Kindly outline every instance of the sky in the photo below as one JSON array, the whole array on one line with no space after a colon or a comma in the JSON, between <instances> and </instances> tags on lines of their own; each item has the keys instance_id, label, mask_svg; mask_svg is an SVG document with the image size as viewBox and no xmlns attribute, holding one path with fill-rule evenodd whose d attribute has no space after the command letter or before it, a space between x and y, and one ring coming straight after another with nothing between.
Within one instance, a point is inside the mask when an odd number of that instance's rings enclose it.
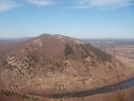
<instances>
[{"instance_id":1,"label":"sky","mask_svg":"<svg viewBox=\"0 0 134 101\"><path fill-rule=\"evenodd\" d=\"M35 37L40 35L44 33L54 34L58 34L66 36L68 36L76 38L134 38L134 0L0 0L0 37L9 38L31 37Z\"/></svg>"}]
</instances>

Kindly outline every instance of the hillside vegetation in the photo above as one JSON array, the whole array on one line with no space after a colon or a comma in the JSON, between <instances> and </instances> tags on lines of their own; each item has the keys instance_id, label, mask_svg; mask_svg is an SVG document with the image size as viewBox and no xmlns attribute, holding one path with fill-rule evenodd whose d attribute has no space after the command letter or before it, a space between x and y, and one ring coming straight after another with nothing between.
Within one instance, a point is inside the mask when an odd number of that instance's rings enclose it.
<instances>
[{"instance_id":1,"label":"hillside vegetation","mask_svg":"<svg viewBox=\"0 0 134 101\"><path fill-rule=\"evenodd\" d=\"M38 95L42 93L44 94L47 93L61 93L70 92L74 91L75 92L83 90L92 89L97 87L101 87L112 83L112 79L114 79L116 75L115 70L115 64L116 66L116 70L120 71L119 72L119 76L123 75L125 76L126 71L131 69L132 68L126 66L124 63L117 59L116 63L115 60L112 55L109 54L95 47L94 47L88 43L80 41L79 40L63 36L58 35L54 35L44 34L40 36L17 44L18 45L13 45L10 49L2 51L3 54L1 54L0 63L0 72L1 76L0 81L1 87L8 90L12 90L28 94L34 94Z\"/></svg>"}]
</instances>

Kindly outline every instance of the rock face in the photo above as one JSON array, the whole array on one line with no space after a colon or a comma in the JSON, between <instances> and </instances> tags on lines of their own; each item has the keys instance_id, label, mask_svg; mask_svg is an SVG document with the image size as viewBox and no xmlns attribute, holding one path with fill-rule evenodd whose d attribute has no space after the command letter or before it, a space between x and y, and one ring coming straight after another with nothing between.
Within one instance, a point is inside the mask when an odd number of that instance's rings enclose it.
<instances>
[{"instance_id":1,"label":"rock face","mask_svg":"<svg viewBox=\"0 0 134 101\"><path fill-rule=\"evenodd\" d=\"M30 91L53 91L57 92L71 90L85 89L93 87L96 87L110 82L112 81L108 78L114 78L116 75L116 70L120 72L121 73L127 69L123 63L118 60L115 63L115 59L110 55L105 52L98 49L94 47L87 43L80 41L79 40L67 37L58 35L54 35L44 34L40 36L26 41L21 43L15 47L10 49L10 52L5 51L4 54L0 60L0 83L3 88L21 91L27 90ZM116 64L116 69L115 67Z\"/></svg>"}]
</instances>

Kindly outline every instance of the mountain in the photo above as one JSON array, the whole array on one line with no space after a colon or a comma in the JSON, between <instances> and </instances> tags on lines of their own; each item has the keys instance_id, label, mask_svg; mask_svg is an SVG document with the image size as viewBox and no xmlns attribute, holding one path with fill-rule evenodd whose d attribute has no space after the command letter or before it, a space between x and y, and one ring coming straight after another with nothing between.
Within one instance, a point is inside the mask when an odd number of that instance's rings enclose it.
<instances>
[{"instance_id":1,"label":"mountain","mask_svg":"<svg viewBox=\"0 0 134 101\"><path fill-rule=\"evenodd\" d=\"M43 34L39 36L19 43L16 43L6 50L6 49L2 51L0 61L0 84L2 88L22 92L33 94L38 94L41 92L62 93L74 91L76 92L81 90L85 90L91 88L97 87L101 87L104 85L110 84L111 83L113 79L117 77L117 70L118 72L118 76L122 75L126 76L124 72L130 69L126 64L122 62L118 59L116 59L111 55L94 47L88 43L72 38L59 35L55 35Z\"/></svg>"}]
</instances>

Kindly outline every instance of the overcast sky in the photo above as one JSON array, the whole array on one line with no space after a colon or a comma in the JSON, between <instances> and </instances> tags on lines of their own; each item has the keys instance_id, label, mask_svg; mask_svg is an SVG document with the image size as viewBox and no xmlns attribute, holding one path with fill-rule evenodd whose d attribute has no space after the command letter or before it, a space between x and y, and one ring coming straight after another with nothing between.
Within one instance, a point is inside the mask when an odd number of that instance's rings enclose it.
<instances>
[{"instance_id":1,"label":"overcast sky","mask_svg":"<svg viewBox=\"0 0 134 101\"><path fill-rule=\"evenodd\" d=\"M0 37L32 37L37 36L43 33L56 34L57 34L78 38L134 38L134 0L0 0Z\"/></svg>"}]
</instances>

